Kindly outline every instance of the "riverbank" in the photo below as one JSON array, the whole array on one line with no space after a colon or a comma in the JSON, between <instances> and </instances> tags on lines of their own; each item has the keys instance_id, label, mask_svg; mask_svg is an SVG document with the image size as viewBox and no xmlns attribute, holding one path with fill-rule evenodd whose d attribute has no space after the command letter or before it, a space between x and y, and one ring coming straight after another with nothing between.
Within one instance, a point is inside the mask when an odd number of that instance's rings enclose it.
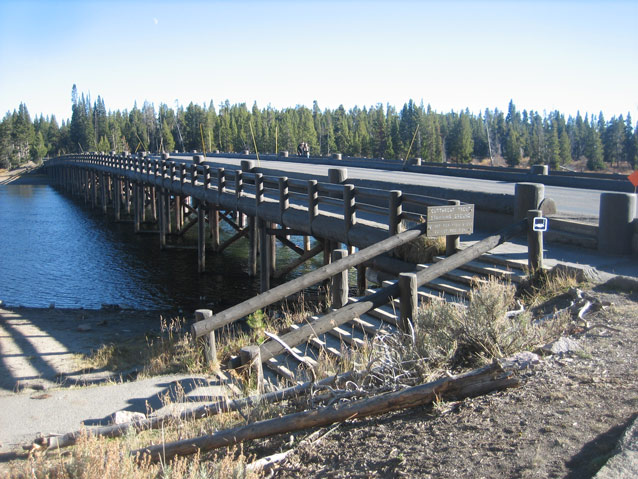
<instances>
[{"instance_id":1,"label":"riverbank","mask_svg":"<svg viewBox=\"0 0 638 479\"><path fill-rule=\"evenodd\" d=\"M30 162L21 167L13 170L0 169L0 185L6 185L10 184L17 185L32 185L49 184L49 177L42 172L41 168L34 163Z\"/></svg>"},{"instance_id":2,"label":"riverbank","mask_svg":"<svg viewBox=\"0 0 638 479\"><path fill-rule=\"evenodd\" d=\"M289 460L275 471L275 477L427 477L431 478L466 477L555 477L584 478L593 477L601 466L615 453L618 442L638 413L638 380L636 376L638 339L638 293L613 291L609 286L599 286L588 291L596 301L612 306L587 314L586 327L571 336L576 344L571 350L540 358L522 374L520 388L456 402L439 402L433 407L422 407L372 418L348 420L317 443L300 446ZM211 390L213 380L188 376L160 377L88 388L62 388L60 378L74 377L67 373L51 384L25 383L20 391L3 391L0 396L2 443L0 461L15 457L14 452L37 433L65 433L79 428L82 422L88 425L102 424L109 415L119 410L144 412L149 402L177 387L188 402L203 396L198 381ZM36 346L46 335L65 342L68 348L86 348L92 342L94 347L103 342L128 338L148 325L157 324L158 312L16 308L0 310L0 325L11 332L11 338L4 332L0 338L5 361L15 355L7 353L7 343L20 337ZM245 451L259 457L286 449L302 440L309 432L300 432L292 436L276 437L245 445ZM54 349L39 354L45 363L56 356ZM35 352L30 350L21 354L32 360ZM34 324L41 329L37 331L25 329ZM140 330L130 329L136 322Z\"/></svg>"}]
</instances>

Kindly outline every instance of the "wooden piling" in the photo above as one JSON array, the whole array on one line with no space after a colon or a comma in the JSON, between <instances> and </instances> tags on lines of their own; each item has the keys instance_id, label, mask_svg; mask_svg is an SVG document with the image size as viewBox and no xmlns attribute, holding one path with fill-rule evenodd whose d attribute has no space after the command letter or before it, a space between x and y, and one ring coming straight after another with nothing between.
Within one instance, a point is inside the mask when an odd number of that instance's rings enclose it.
<instances>
[{"instance_id":1,"label":"wooden piling","mask_svg":"<svg viewBox=\"0 0 638 479\"><path fill-rule=\"evenodd\" d=\"M114 180L113 202L114 216L116 221L120 221L121 211L120 213L121 205L121 185L119 177L115 176L113 182Z\"/></svg>"},{"instance_id":2,"label":"wooden piling","mask_svg":"<svg viewBox=\"0 0 638 479\"><path fill-rule=\"evenodd\" d=\"M248 262L249 275L252 277L256 276L257 272L257 262L258 246L257 223L255 216L248 216L249 249Z\"/></svg>"},{"instance_id":3,"label":"wooden piling","mask_svg":"<svg viewBox=\"0 0 638 479\"><path fill-rule=\"evenodd\" d=\"M143 191L143 186L137 183L133 183L133 199L134 221L134 232L139 234L140 230L142 217L142 211L143 197L142 199Z\"/></svg>"},{"instance_id":4,"label":"wooden piling","mask_svg":"<svg viewBox=\"0 0 638 479\"><path fill-rule=\"evenodd\" d=\"M268 237L267 230L267 224L261 219L257 220L258 227L260 250L259 258L260 264L260 292L267 292L270 288L270 279L271 269L270 262L271 258L270 249L271 244Z\"/></svg>"},{"instance_id":5,"label":"wooden piling","mask_svg":"<svg viewBox=\"0 0 638 479\"><path fill-rule=\"evenodd\" d=\"M202 274L205 270L205 259L206 227L206 204L200 201L197 207L198 225L198 272Z\"/></svg>"},{"instance_id":6,"label":"wooden piling","mask_svg":"<svg viewBox=\"0 0 638 479\"><path fill-rule=\"evenodd\" d=\"M213 204L209 204L208 213L210 233L212 247L213 251L217 251L219 247L220 243L220 229L219 213L217 207Z\"/></svg>"}]
</instances>

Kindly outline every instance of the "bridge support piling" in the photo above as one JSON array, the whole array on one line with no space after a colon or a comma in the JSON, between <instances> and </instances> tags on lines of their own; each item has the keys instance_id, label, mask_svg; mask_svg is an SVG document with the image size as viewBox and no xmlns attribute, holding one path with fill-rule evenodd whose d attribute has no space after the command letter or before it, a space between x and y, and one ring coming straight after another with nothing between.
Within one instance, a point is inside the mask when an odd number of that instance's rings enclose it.
<instances>
[{"instance_id":1,"label":"bridge support piling","mask_svg":"<svg viewBox=\"0 0 638 479\"><path fill-rule=\"evenodd\" d=\"M114 177L113 205L114 213L115 220L119 222L121 218L121 185L119 177Z\"/></svg>"},{"instance_id":2,"label":"bridge support piling","mask_svg":"<svg viewBox=\"0 0 638 479\"><path fill-rule=\"evenodd\" d=\"M134 232L139 234L142 218L143 193L143 186L137 183L133 183L133 197L134 223Z\"/></svg>"},{"instance_id":3,"label":"bridge support piling","mask_svg":"<svg viewBox=\"0 0 638 479\"><path fill-rule=\"evenodd\" d=\"M201 273L205 272L205 255L206 233L206 204L200 201L197 207L198 229L198 272Z\"/></svg>"},{"instance_id":4,"label":"bridge support piling","mask_svg":"<svg viewBox=\"0 0 638 479\"><path fill-rule=\"evenodd\" d=\"M252 216L248 216L249 249L248 266L249 271L249 275L252 277L256 276L257 272L258 237L257 232L257 225L256 218Z\"/></svg>"},{"instance_id":5,"label":"bridge support piling","mask_svg":"<svg viewBox=\"0 0 638 479\"><path fill-rule=\"evenodd\" d=\"M125 178L124 183L124 202L125 206L126 214L130 216L131 212L131 203L130 192L131 184L129 180Z\"/></svg>"},{"instance_id":6,"label":"bridge support piling","mask_svg":"<svg viewBox=\"0 0 638 479\"><path fill-rule=\"evenodd\" d=\"M276 268L276 241L277 239L275 235L271 234L269 237L269 251L270 255L269 266L270 266L269 271L269 275L271 275L275 272ZM266 226L268 226L272 229L274 229L276 225L275 223L269 223L271 224Z\"/></svg>"},{"instance_id":7,"label":"bridge support piling","mask_svg":"<svg viewBox=\"0 0 638 479\"><path fill-rule=\"evenodd\" d=\"M220 244L220 237L219 212L215 204L210 204L208 214L209 222L210 234L212 242L212 247L213 251L218 251Z\"/></svg>"},{"instance_id":8,"label":"bridge support piling","mask_svg":"<svg viewBox=\"0 0 638 479\"><path fill-rule=\"evenodd\" d=\"M260 255L259 253L260 267L260 293L267 292L270 288L270 273L271 267L270 263L271 259L271 242L267 230L267 224L262 219L258 219L257 222L258 226Z\"/></svg>"},{"instance_id":9,"label":"bridge support piling","mask_svg":"<svg viewBox=\"0 0 638 479\"><path fill-rule=\"evenodd\" d=\"M101 206L103 214L107 214L107 183L108 175L101 173L99 178L101 194Z\"/></svg>"},{"instance_id":10,"label":"bridge support piling","mask_svg":"<svg viewBox=\"0 0 638 479\"><path fill-rule=\"evenodd\" d=\"M90 177L91 191L91 205L93 209L97 206L98 196L97 198L98 193L97 188L97 174L94 170L90 173L91 179Z\"/></svg>"},{"instance_id":11,"label":"bridge support piling","mask_svg":"<svg viewBox=\"0 0 638 479\"><path fill-rule=\"evenodd\" d=\"M171 195L169 190L165 188L164 193L164 205L165 203L164 211L165 217L164 221L165 225L165 234L169 235L172 233L171 210Z\"/></svg>"},{"instance_id":12,"label":"bridge support piling","mask_svg":"<svg viewBox=\"0 0 638 479\"><path fill-rule=\"evenodd\" d=\"M157 203L157 196L156 187L152 186L150 188L150 193L151 213L151 217L153 222L157 222L158 220Z\"/></svg>"},{"instance_id":13,"label":"bridge support piling","mask_svg":"<svg viewBox=\"0 0 638 479\"><path fill-rule=\"evenodd\" d=\"M183 213L182 196L177 194L175 197L175 209L176 223L176 227L177 233L181 231L184 225Z\"/></svg>"},{"instance_id":14,"label":"bridge support piling","mask_svg":"<svg viewBox=\"0 0 638 479\"><path fill-rule=\"evenodd\" d=\"M146 216L147 196L148 188L145 186L141 185L140 196L141 201L140 208L140 219L143 224L146 220Z\"/></svg>"},{"instance_id":15,"label":"bridge support piling","mask_svg":"<svg viewBox=\"0 0 638 479\"><path fill-rule=\"evenodd\" d=\"M160 249L166 249L166 211L165 213L166 205L165 198L166 194L160 189L157 195L158 224L160 243Z\"/></svg>"}]
</instances>

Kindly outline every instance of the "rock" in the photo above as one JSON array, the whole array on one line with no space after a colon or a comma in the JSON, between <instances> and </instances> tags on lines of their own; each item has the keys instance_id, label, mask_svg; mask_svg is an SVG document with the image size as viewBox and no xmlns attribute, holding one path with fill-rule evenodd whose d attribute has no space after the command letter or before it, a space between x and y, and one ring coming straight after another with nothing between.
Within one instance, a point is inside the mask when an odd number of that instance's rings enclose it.
<instances>
[{"instance_id":1,"label":"rock","mask_svg":"<svg viewBox=\"0 0 638 479\"><path fill-rule=\"evenodd\" d=\"M626 276L619 275L612 278L605 282L605 286L610 287L608 288L618 289L629 292L638 292L638 278Z\"/></svg>"},{"instance_id":2,"label":"rock","mask_svg":"<svg viewBox=\"0 0 638 479\"><path fill-rule=\"evenodd\" d=\"M624 433L615 450L613 455L594 477L594 479L602 479L635 478L638 474L638 419L634 419Z\"/></svg>"},{"instance_id":3,"label":"rock","mask_svg":"<svg viewBox=\"0 0 638 479\"><path fill-rule=\"evenodd\" d=\"M552 274L562 274L574 276L578 282L590 282L596 284L601 284L613 278L611 274L599 271L592 267L586 266L580 267L563 264L557 264L551 271Z\"/></svg>"},{"instance_id":4,"label":"rock","mask_svg":"<svg viewBox=\"0 0 638 479\"><path fill-rule=\"evenodd\" d=\"M520 370L531 368L540 362L540 357L536 354L532 352L528 351L524 351L516 354L503 360L509 364L514 365Z\"/></svg>"},{"instance_id":5,"label":"rock","mask_svg":"<svg viewBox=\"0 0 638 479\"><path fill-rule=\"evenodd\" d=\"M544 216L552 215L557 213L557 208L556 203L552 198L546 197L546 199L545 197L541 203L540 202L539 208Z\"/></svg>"},{"instance_id":6,"label":"rock","mask_svg":"<svg viewBox=\"0 0 638 479\"><path fill-rule=\"evenodd\" d=\"M540 348L541 352L546 354L561 355L573 352L582 350L581 346L574 339L567 337L562 337L557 340L552 342L545 345Z\"/></svg>"},{"instance_id":7,"label":"rock","mask_svg":"<svg viewBox=\"0 0 638 479\"><path fill-rule=\"evenodd\" d=\"M87 332L92 330L91 326L87 324L80 324L77 328L78 331L83 332Z\"/></svg>"},{"instance_id":8,"label":"rock","mask_svg":"<svg viewBox=\"0 0 638 479\"><path fill-rule=\"evenodd\" d=\"M111 419L111 423L115 425L123 424L131 422L143 421L147 417L143 413L123 410L122 411L118 411L112 415Z\"/></svg>"},{"instance_id":9,"label":"rock","mask_svg":"<svg viewBox=\"0 0 638 479\"><path fill-rule=\"evenodd\" d=\"M103 304L105 303L101 304L101 309L104 310L110 311L119 310L120 308L121 307L117 304Z\"/></svg>"}]
</instances>

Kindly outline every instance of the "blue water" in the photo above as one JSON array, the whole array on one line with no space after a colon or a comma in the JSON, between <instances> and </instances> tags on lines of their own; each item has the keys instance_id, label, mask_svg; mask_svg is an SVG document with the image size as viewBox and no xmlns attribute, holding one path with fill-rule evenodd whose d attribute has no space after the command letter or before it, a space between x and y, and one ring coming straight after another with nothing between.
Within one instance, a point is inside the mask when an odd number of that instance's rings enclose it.
<instances>
[{"instance_id":1,"label":"blue water","mask_svg":"<svg viewBox=\"0 0 638 479\"><path fill-rule=\"evenodd\" d=\"M248 278L246 260L246 240L242 239L221 254L207 253L207 273L197 273L196 251L185 249L160 251L158 235L154 234L135 235L132 222L116 223L111 214L104 216L100 210L87 207L81 198L74 198L47 185L0 185L0 300L11 306L48 307L52 302L58 307L99 308L104 304L117 304L122 307L139 309L192 308L206 307L218 311L258 293L258 279ZM193 233L183 240L185 246L197 244ZM280 250L279 260L285 263L289 254ZM227 237L233 232L226 230L223 234Z\"/></svg>"}]
</instances>

